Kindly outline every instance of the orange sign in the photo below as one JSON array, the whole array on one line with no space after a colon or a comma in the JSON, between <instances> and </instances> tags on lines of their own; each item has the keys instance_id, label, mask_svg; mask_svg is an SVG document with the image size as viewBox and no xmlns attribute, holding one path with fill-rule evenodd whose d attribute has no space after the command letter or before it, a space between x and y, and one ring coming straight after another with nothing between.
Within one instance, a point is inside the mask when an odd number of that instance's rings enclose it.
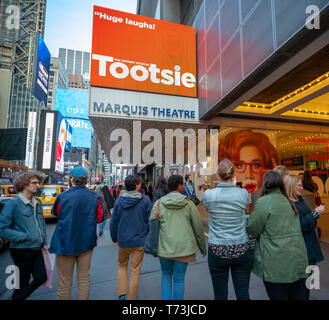
<instances>
[{"instance_id":1,"label":"orange sign","mask_svg":"<svg viewBox=\"0 0 329 320\"><path fill-rule=\"evenodd\" d=\"M193 97L197 97L196 80L196 61L195 28L137 15L122 12L110 9L94 6L94 10L91 65L91 77L90 82L91 86L114 88Z\"/></svg>"}]
</instances>

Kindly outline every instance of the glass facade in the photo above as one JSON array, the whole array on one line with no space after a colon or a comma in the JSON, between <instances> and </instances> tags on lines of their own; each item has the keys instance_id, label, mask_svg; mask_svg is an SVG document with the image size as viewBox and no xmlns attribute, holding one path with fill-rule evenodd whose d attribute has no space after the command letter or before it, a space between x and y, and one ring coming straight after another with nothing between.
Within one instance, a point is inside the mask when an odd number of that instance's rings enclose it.
<instances>
[{"instance_id":1,"label":"glass facade","mask_svg":"<svg viewBox=\"0 0 329 320\"><path fill-rule=\"evenodd\" d=\"M265 62L305 26L307 15L304 9L309 5L317 5L321 11L329 5L328 0L217 0L204 0L194 24L197 30L198 95L200 100L200 117L203 116L231 92L235 88Z\"/></svg>"},{"instance_id":2,"label":"glass facade","mask_svg":"<svg viewBox=\"0 0 329 320\"><path fill-rule=\"evenodd\" d=\"M26 87L25 83L21 82L14 76L12 83L12 94L10 102L9 115L8 124L8 128L21 128L27 126L27 116L29 111L39 111L41 108L41 103L32 95L30 90Z\"/></svg>"},{"instance_id":3,"label":"glass facade","mask_svg":"<svg viewBox=\"0 0 329 320\"><path fill-rule=\"evenodd\" d=\"M7 17L7 13L5 12L6 8L10 5L17 5L17 0L2 0L0 3L0 59L0 68L8 68L10 64L13 46L12 45L15 39L15 29L9 29L6 27Z\"/></svg>"},{"instance_id":4,"label":"glass facade","mask_svg":"<svg viewBox=\"0 0 329 320\"><path fill-rule=\"evenodd\" d=\"M74 72L74 50L72 50L68 49L67 52L67 62L66 69L68 73L69 74L73 74Z\"/></svg>"},{"instance_id":5,"label":"glass facade","mask_svg":"<svg viewBox=\"0 0 329 320\"><path fill-rule=\"evenodd\" d=\"M63 66L66 66L66 56L67 50L62 48L60 48L59 51L59 58L61 61Z\"/></svg>"},{"instance_id":6,"label":"glass facade","mask_svg":"<svg viewBox=\"0 0 329 320\"><path fill-rule=\"evenodd\" d=\"M82 52L80 51L75 51L75 65L74 74L79 74L80 76L82 69Z\"/></svg>"},{"instance_id":7,"label":"glass facade","mask_svg":"<svg viewBox=\"0 0 329 320\"><path fill-rule=\"evenodd\" d=\"M90 74L90 53L86 52L83 52L83 70L82 74Z\"/></svg>"},{"instance_id":8,"label":"glass facade","mask_svg":"<svg viewBox=\"0 0 329 320\"><path fill-rule=\"evenodd\" d=\"M90 72L90 53L86 52L78 51L62 48L60 48L59 51L59 57L68 74L80 75L89 74Z\"/></svg>"}]
</instances>

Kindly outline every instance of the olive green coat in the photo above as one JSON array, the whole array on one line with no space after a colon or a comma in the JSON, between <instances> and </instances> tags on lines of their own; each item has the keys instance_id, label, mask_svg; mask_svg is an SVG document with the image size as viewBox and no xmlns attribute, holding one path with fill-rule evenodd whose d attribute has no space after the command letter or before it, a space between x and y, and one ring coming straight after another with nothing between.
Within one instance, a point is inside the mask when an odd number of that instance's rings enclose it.
<instances>
[{"instance_id":1,"label":"olive green coat","mask_svg":"<svg viewBox=\"0 0 329 320\"><path fill-rule=\"evenodd\" d=\"M287 198L285 198L278 187L268 194L258 199L254 209L248 219L247 226L247 231L249 235L257 238L253 271L256 275L266 281L276 283L291 283L303 278L307 277L306 270L308 263L307 252L300 225L299 217L296 216Z\"/></svg>"},{"instance_id":2,"label":"olive green coat","mask_svg":"<svg viewBox=\"0 0 329 320\"><path fill-rule=\"evenodd\" d=\"M199 250L202 254L206 254L206 245L202 221L200 214L194 203L186 197L178 193L169 193L168 195L164 196L159 200L155 202L149 219L155 218L158 201L160 201L159 210L159 216L160 226L159 233L158 256L165 258L172 258L189 256L195 253Z\"/></svg>"}]
</instances>

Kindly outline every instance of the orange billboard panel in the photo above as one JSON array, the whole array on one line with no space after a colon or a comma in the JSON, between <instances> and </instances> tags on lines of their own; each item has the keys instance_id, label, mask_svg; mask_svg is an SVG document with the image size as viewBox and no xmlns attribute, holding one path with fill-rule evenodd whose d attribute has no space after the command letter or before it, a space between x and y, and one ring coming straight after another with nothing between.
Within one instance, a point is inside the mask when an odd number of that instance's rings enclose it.
<instances>
[{"instance_id":1,"label":"orange billboard panel","mask_svg":"<svg viewBox=\"0 0 329 320\"><path fill-rule=\"evenodd\" d=\"M196 76L196 56L195 29L191 27L105 8L94 6L93 20L92 48L90 86L95 86L175 95L191 97L197 97Z\"/></svg>"}]
</instances>

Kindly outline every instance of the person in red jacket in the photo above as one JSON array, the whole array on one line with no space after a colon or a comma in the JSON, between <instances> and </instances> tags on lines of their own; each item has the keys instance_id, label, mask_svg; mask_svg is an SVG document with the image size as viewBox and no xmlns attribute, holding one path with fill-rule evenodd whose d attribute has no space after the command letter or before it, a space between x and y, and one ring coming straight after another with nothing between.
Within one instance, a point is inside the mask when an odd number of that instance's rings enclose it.
<instances>
[{"instance_id":1,"label":"person in red jacket","mask_svg":"<svg viewBox=\"0 0 329 320\"><path fill-rule=\"evenodd\" d=\"M120 193L123 189L122 185L119 185L116 191L116 199L118 199L120 195Z\"/></svg>"}]
</instances>

